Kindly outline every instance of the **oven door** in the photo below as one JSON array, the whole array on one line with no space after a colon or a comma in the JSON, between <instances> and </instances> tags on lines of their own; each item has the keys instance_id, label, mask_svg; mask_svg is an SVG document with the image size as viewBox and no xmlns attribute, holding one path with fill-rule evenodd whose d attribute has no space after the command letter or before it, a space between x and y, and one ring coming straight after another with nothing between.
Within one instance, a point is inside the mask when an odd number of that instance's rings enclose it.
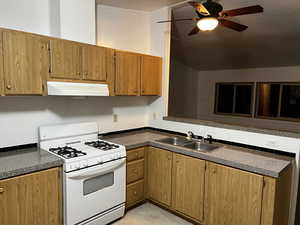
<instances>
[{"instance_id":1,"label":"oven door","mask_svg":"<svg viewBox=\"0 0 300 225\"><path fill-rule=\"evenodd\" d=\"M126 181L126 159L121 159L84 169L68 173L64 173L64 199L65 225L73 225L84 221L98 215L119 205L125 203L126 193L125 195Z\"/></svg>"}]
</instances>

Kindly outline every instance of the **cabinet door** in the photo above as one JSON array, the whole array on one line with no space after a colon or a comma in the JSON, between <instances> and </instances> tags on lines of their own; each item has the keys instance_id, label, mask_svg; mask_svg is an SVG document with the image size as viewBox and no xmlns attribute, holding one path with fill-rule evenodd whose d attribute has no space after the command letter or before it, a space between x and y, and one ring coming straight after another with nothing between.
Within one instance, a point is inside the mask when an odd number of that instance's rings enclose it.
<instances>
[{"instance_id":1,"label":"cabinet door","mask_svg":"<svg viewBox=\"0 0 300 225\"><path fill-rule=\"evenodd\" d=\"M204 197L205 171L205 161L182 155L178 154L173 154L173 181L172 190L173 196L172 201L172 205L174 209L182 213L199 221L203 221Z\"/></svg>"},{"instance_id":2,"label":"cabinet door","mask_svg":"<svg viewBox=\"0 0 300 225\"><path fill-rule=\"evenodd\" d=\"M83 48L83 79L85 80L105 82L107 80L106 67L106 49L102 47L85 45Z\"/></svg>"},{"instance_id":3,"label":"cabinet door","mask_svg":"<svg viewBox=\"0 0 300 225\"><path fill-rule=\"evenodd\" d=\"M48 60L47 43L48 41L38 36L21 32L13 31L3 31L3 43L4 65L4 77L5 83L4 87L5 89L4 93L8 95L41 95L43 92L43 77L48 73L47 58Z\"/></svg>"},{"instance_id":4,"label":"cabinet door","mask_svg":"<svg viewBox=\"0 0 300 225\"><path fill-rule=\"evenodd\" d=\"M142 95L161 95L161 90L162 70L162 60L160 57L148 56L142 56L141 61L141 81Z\"/></svg>"},{"instance_id":5,"label":"cabinet door","mask_svg":"<svg viewBox=\"0 0 300 225\"><path fill-rule=\"evenodd\" d=\"M0 30L0 96L4 95L4 76L3 59L3 32L4 31Z\"/></svg>"},{"instance_id":6,"label":"cabinet door","mask_svg":"<svg viewBox=\"0 0 300 225\"><path fill-rule=\"evenodd\" d=\"M168 151L163 150L151 147L150 146L148 153L148 169L147 167L148 177L147 188L148 197L153 200L165 204L163 205L171 206L171 190L172 160L172 153Z\"/></svg>"},{"instance_id":7,"label":"cabinet door","mask_svg":"<svg viewBox=\"0 0 300 225\"><path fill-rule=\"evenodd\" d=\"M262 202L263 176L262 176L223 166L212 163L207 163L206 177L205 211L205 224L210 225L260 225Z\"/></svg>"},{"instance_id":8,"label":"cabinet door","mask_svg":"<svg viewBox=\"0 0 300 225\"><path fill-rule=\"evenodd\" d=\"M116 52L116 81L115 79L116 85L116 95L131 95L135 96L140 94L140 64L141 56L137 54L133 53L125 52Z\"/></svg>"},{"instance_id":9,"label":"cabinet door","mask_svg":"<svg viewBox=\"0 0 300 225\"><path fill-rule=\"evenodd\" d=\"M60 170L57 168L23 176L0 181L0 209L1 213L0 220L0 225L61 225L61 202L60 195L61 187L59 179L60 179Z\"/></svg>"},{"instance_id":10,"label":"cabinet door","mask_svg":"<svg viewBox=\"0 0 300 225\"><path fill-rule=\"evenodd\" d=\"M50 72L49 76L54 79L56 78L60 79L73 80L77 80L82 79L82 49L81 45L71 41L54 39L50 41Z\"/></svg>"},{"instance_id":11,"label":"cabinet door","mask_svg":"<svg viewBox=\"0 0 300 225\"><path fill-rule=\"evenodd\" d=\"M116 52L114 49L106 48L106 67L107 79L107 83L109 87L109 90L110 96L115 96L115 87L116 69L116 65L115 61L116 57Z\"/></svg>"}]
</instances>

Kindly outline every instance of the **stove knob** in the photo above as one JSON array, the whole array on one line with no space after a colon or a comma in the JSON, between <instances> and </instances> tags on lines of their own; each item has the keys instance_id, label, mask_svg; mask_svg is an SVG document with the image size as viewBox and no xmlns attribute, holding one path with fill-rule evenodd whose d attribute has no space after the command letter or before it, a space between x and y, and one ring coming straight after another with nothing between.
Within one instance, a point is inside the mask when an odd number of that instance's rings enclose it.
<instances>
[{"instance_id":1,"label":"stove knob","mask_svg":"<svg viewBox=\"0 0 300 225\"><path fill-rule=\"evenodd\" d=\"M101 158L100 158L96 161L101 164L102 162L103 164L103 159Z\"/></svg>"}]
</instances>

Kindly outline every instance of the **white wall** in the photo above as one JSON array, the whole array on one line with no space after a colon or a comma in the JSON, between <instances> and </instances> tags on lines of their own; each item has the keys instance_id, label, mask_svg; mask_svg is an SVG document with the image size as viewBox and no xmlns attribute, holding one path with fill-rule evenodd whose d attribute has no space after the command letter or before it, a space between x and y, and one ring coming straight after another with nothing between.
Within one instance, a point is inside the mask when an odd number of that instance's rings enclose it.
<instances>
[{"instance_id":1,"label":"white wall","mask_svg":"<svg viewBox=\"0 0 300 225\"><path fill-rule=\"evenodd\" d=\"M5 147L33 143L38 141L37 130L39 126L58 123L80 122L91 121L97 121L99 125L101 133L116 131L147 126L148 122L147 111L148 97L92 97L85 99L73 99L69 97L0 97L0 148ZM118 115L118 122L113 122L113 114Z\"/></svg>"},{"instance_id":2,"label":"white wall","mask_svg":"<svg viewBox=\"0 0 300 225\"><path fill-rule=\"evenodd\" d=\"M0 27L8 28L45 35L47 35L82 42L93 44L96 44L95 7L95 0L0 0Z\"/></svg>"},{"instance_id":3,"label":"white wall","mask_svg":"<svg viewBox=\"0 0 300 225\"><path fill-rule=\"evenodd\" d=\"M2 27L20 30L30 32L47 35L51 35L50 20L51 19L50 2L54 0L0 0L0 26Z\"/></svg>"},{"instance_id":4,"label":"white wall","mask_svg":"<svg viewBox=\"0 0 300 225\"><path fill-rule=\"evenodd\" d=\"M124 9L101 5L98 5L97 10L97 44L100 45L114 48L127 51L132 51L145 54L150 53L150 13L146 12Z\"/></svg>"},{"instance_id":5,"label":"white wall","mask_svg":"<svg viewBox=\"0 0 300 225\"><path fill-rule=\"evenodd\" d=\"M95 0L60 0L60 21L61 37L65 39L77 41L92 44L96 44L96 5Z\"/></svg>"}]
</instances>

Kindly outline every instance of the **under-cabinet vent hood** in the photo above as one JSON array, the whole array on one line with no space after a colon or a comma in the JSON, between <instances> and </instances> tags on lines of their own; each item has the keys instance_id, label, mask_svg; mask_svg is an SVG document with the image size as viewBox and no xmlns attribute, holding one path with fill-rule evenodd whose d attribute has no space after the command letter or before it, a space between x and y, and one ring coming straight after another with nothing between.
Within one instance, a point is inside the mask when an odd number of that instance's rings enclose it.
<instances>
[{"instance_id":1,"label":"under-cabinet vent hood","mask_svg":"<svg viewBox=\"0 0 300 225\"><path fill-rule=\"evenodd\" d=\"M84 83L64 82L56 82L48 81L47 83L48 91L48 95L51 96L109 96L109 92L108 85L106 84L98 84Z\"/></svg>"}]
</instances>

